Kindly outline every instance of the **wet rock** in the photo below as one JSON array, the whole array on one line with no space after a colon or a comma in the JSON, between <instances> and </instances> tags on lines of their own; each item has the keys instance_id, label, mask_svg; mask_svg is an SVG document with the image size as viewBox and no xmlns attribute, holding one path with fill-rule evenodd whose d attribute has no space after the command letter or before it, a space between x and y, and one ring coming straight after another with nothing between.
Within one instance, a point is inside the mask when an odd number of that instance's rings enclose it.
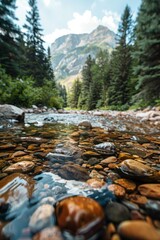
<instances>
[{"instance_id":1,"label":"wet rock","mask_svg":"<svg viewBox=\"0 0 160 240\"><path fill-rule=\"evenodd\" d=\"M90 121L86 120L83 121L78 124L78 127L81 129L87 129L85 130L89 129L92 129L92 126Z\"/></svg>"},{"instance_id":2,"label":"wet rock","mask_svg":"<svg viewBox=\"0 0 160 240\"><path fill-rule=\"evenodd\" d=\"M126 159L128 160L125 160L121 163L119 168L121 171L123 173L127 175L133 177L131 176L136 177L140 177L142 181L144 179L145 181L144 177L149 177L147 178L151 177L152 178L154 176L155 170L152 168L142 163L131 159Z\"/></svg>"},{"instance_id":3,"label":"wet rock","mask_svg":"<svg viewBox=\"0 0 160 240\"><path fill-rule=\"evenodd\" d=\"M4 160L1 160L0 163L0 170L4 168L7 164L8 163Z\"/></svg>"},{"instance_id":4,"label":"wet rock","mask_svg":"<svg viewBox=\"0 0 160 240\"><path fill-rule=\"evenodd\" d=\"M130 213L128 209L129 208L127 208L123 205L119 203L115 202L111 202L108 204L107 205L105 209L105 213L106 219L108 222L119 223L123 221L131 219L130 218Z\"/></svg>"},{"instance_id":5,"label":"wet rock","mask_svg":"<svg viewBox=\"0 0 160 240\"><path fill-rule=\"evenodd\" d=\"M131 159L132 157L132 155L126 152L120 152L118 156L118 159L121 160Z\"/></svg>"},{"instance_id":6,"label":"wet rock","mask_svg":"<svg viewBox=\"0 0 160 240\"><path fill-rule=\"evenodd\" d=\"M4 144L0 145L0 150L8 150L16 148L16 145L14 144L9 144L11 143L7 144Z\"/></svg>"},{"instance_id":7,"label":"wet rock","mask_svg":"<svg viewBox=\"0 0 160 240\"><path fill-rule=\"evenodd\" d=\"M86 151L82 154L82 158L86 160L91 158L96 157L94 158L100 157L100 154L97 153L93 151Z\"/></svg>"},{"instance_id":8,"label":"wet rock","mask_svg":"<svg viewBox=\"0 0 160 240\"><path fill-rule=\"evenodd\" d=\"M112 192L115 196L119 198L123 198L125 196L126 192L124 188L123 187L116 184L112 184L108 186L108 190Z\"/></svg>"},{"instance_id":9,"label":"wet rock","mask_svg":"<svg viewBox=\"0 0 160 240\"><path fill-rule=\"evenodd\" d=\"M48 204L43 204L42 206L38 207L31 217L31 218L29 222L29 226L32 232L35 233L41 230L46 227L52 227L54 223L54 210L53 206L52 206Z\"/></svg>"},{"instance_id":10,"label":"wet rock","mask_svg":"<svg viewBox=\"0 0 160 240\"><path fill-rule=\"evenodd\" d=\"M34 187L34 180L33 180L29 177L25 175L21 174L14 173L0 180L0 187L1 191L0 192L0 197L5 200L5 204L9 205L8 211L12 212L17 210L15 209L19 209L24 202L30 197L31 197Z\"/></svg>"},{"instance_id":11,"label":"wet rock","mask_svg":"<svg viewBox=\"0 0 160 240\"><path fill-rule=\"evenodd\" d=\"M59 227L63 230L69 231L71 234L81 236L85 236L85 240L92 236L96 233L102 228L104 220L104 215L103 210L99 204L97 202L90 198L79 196L75 197L71 197L63 200L57 204L56 211L57 220Z\"/></svg>"},{"instance_id":12,"label":"wet rock","mask_svg":"<svg viewBox=\"0 0 160 240\"><path fill-rule=\"evenodd\" d=\"M62 166L60 170L58 170L58 174L63 178L69 180L74 180L85 181L89 179L89 175L86 169L76 164L67 164L63 166Z\"/></svg>"},{"instance_id":13,"label":"wet rock","mask_svg":"<svg viewBox=\"0 0 160 240\"><path fill-rule=\"evenodd\" d=\"M96 158L93 157L91 158L87 161L89 165L90 164L92 166L96 164L100 163L100 160Z\"/></svg>"},{"instance_id":14,"label":"wet rock","mask_svg":"<svg viewBox=\"0 0 160 240\"><path fill-rule=\"evenodd\" d=\"M121 237L126 238L132 240L152 240L150 239L159 240L160 238L160 233L150 224L144 221L140 220L134 220L132 221L126 221L120 224L118 228L118 233L119 233Z\"/></svg>"},{"instance_id":15,"label":"wet rock","mask_svg":"<svg viewBox=\"0 0 160 240\"><path fill-rule=\"evenodd\" d=\"M159 219L160 221L160 201L154 200L148 200L144 207L147 213L154 219Z\"/></svg>"},{"instance_id":16,"label":"wet rock","mask_svg":"<svg viewBox=\"0 0 160 240\"><path fill-rule=\"evenodd\" d=\"M88 175L92 178L99 179L104 179L104 176L97 171L96 170L92 170L90 174Z\"/></svg>"},{"instance_id":17,"label":"wet rock","mask_svg":"<svg viewBox=\"0 0 160 240\"><path fill-rule=\"evenodd\" d=\"M141 195L151 198L159 199L160 201L160 184L143 184L138 187L138 191L139 191Z\"/></svg>"},{"instance_id":18,"label":"wet rock","mask_svg":"<svg viewBox=\"0 0 160 240\"><path fill-rule=\"evenodd\" d=\"M134 203L141 205L145 205L147 202L147 198L144 196L143 196L136 194L130 194L129 196L128 194L128 199Z\"/></svg>"},{"instance_id":19,"label":"wet rock","mask_svg":"<svg viewBox=\"0 0 160 240\"><path fill-rule=\"evenodd\" d=\"M100 188L104 186L106 184L103 180L97 179L92 178L92 179L87 180L87 182L86 183L90 186L94 188Z\"/></svg>"},{"instance_id":20,"label":"wet rock","mask_svg":"<svg viewBox=\"0 0 160 240\"><path fill-rule=\"evenodd\" d=\"M33 162L29 161L23 161L16 163L12 164L3 171L5 173L13 173L18 172L23 173L28 172L34 169L35 165Z\"/></svg>"},{"instance_id":21,"label":"wet rock","mask_svg":"<svg viewBox=\"0 0 160 240\"><path fill-rule=\"evenodd\" d=\"M11 156L11 158L13 158L23 156L27 154L28 153L26 153L23 151L18 151L14 152Z\"/></svg>"},{"instance_id":22,"label":"wet rock","mask_svg":"<svg viewBox=\"0 0 160 240\"><path fill-rule=\"evenodd\" d=\"M116 149L114 143L110 142L105 142L98 144L94 146L94 149L99 153L107 156L111 155L115 155L116 153Z\"/></svg>"},{"instance_id":23,"label":"wet rock","mask_svg":"<svg viewBox=\"0 0 160 240\"><path fill-rule=\"evenodd\" d=\"M19 108L13 105L3 104L5 105L0 105L0 117L5 117L5 119L14 119L20 122L24 122L24 118L25 114L24 114L23 110L22 110Z\"/></svg>"},{"instance_id":24,"label":"wet rock","mask_svg":"<svg viewBox=\"0 0 160 240\"><path fill-rule=\"evenodd\" d=\"M47 159L54 163L64 163L64 161L73 161L74 160L73 156L64 154L56 153L48 153L46 156Z\"/></svg>"},{"instance_id":25,"label":"wet rock","mask_svg":"<svg viewBox=\"0 0 160 240\"><path fill-rule=\"evenodd\" d=\"M126 191L131 192L135 190L136 188L136 184L132 181L124 178L120 178L120 179L115 180L115 184L116 183L120 185L126 189Z\"/></svg>"},{"instance_id":26,"label":"wet rock","mask_svg":"<svg viewBox=\"0 0 160 240\"><path fill-rule=\"evenodd\" d=\"M44 229L38 233L34 235L33 240L62 240L64 239L59 228L57 227L50 227L49 229L49 227Z\"/></svg>"},{"instance_id":27,"label":"wet rock","mask_svg":"<svg viewBox=\"0 0 160 240\"><path fill-rule=\"evenodd\" d=\"M109 157L101 161L100 164L105 167L106 166L108 166L108 164L117 162L117 158L114 156L110 156L112 157Z\"/></svg>"},{"instance_id":28,"label":"wet rock","mask_svg":"<svg viewBox=\"0 0 160 240\"><path fill-rule=\"evenodd\" d=\"M29 155L25 155L21 157L14 157L13 160L15 162L28 161L34 161L34 160L33 156Z\"/></svg>"}]
</instances>

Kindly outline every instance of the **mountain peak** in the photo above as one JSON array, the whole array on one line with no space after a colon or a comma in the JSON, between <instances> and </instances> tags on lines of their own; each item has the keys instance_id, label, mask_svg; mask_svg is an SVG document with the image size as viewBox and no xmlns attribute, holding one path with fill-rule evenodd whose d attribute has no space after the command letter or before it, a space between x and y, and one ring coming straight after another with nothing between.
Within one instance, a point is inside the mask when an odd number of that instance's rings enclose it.
<instances>
[{"instance_id":1,"label":"mountain peak","mask_svg":"<svg viewBox=\"0 0 160 240\"><path fill-rule=\"evenodd\" d=\"M70 76L75 75L80 73L85 62L89 54L90 55L91 55L94 59L96 55L100 50L101 49L107 49L110 53L115 46L115 34L105 26L101 25L100 25L94 30L88 34L69 34L61 37L57 39L56 40L51 46L51 50L52 64L53 66L56 79L61 79Z\"/></svg>"}]
</instances>

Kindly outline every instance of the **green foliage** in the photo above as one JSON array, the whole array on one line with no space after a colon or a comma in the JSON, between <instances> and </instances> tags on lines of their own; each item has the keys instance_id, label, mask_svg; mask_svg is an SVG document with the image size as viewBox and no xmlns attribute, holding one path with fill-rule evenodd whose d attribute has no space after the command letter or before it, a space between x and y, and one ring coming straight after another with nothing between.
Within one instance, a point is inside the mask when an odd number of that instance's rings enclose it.
<instances>
[{"instance_id":1,"label":"green foliage","mask_svg":"<svg viewBox=\"0 0 160 240\"><path fill-rule=\"evenodd\" d=\"M117 40L118 45L115 50L112 54L111 61L111 77L109 89L108 100L108 104L111 105L124 105L130 102L130 83L132 62L131 61L131 52L132 46L131 48L132 36L133 36L132 31L132 18L130 9L127 5L122 16L118 31Z\"/></svg>"},{"instance_id":2,"label":"green foliage","mask_svg":"<svg viewBox=\"0 0 160 240\"><path fill-rule=\"evenodd\" d=\"M71 108L78 108L79 100L81 92L82 87L82 83L80 81L78 77L74 82L72 86L71 91L68 97L68 103Z\"/></svg>"},{"instance_id":3,"label":"green foliage","mask_svg":"<svg viewBox=\"0 0 160 240\"><path fill-rule=\"evenodd\" d=\"M137 90L141 93L141 98L146 102L149 98L153 103L155 100L160 98L160 20L159 16L160 8L160 4L159 0L150 1L148 0L143 0L139 11L137 19L137 23L135 33L136 40L135 45L135 50L133 54L134 60L137 63L134 67L134 73L138 80L136 86Z\"/></svg>"}]
</instances>

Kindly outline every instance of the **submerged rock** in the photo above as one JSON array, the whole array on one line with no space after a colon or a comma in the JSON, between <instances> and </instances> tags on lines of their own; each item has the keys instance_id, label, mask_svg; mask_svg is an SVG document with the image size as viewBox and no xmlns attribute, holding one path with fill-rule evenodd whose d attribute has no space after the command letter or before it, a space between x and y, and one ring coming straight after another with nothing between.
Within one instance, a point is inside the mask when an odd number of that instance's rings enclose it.
<instances>
[{"instance_id":1,"label":"submerged rock","mask_svg":"<svg viewBox=\"0 0 160 240\"><path fill-rule=\"evenodd\" d=\"M125 221L119 225L118 229L118 233L119 233L121 237L126 238L132 240L152 240L150 239L159 240L160 238L160 233L150 224L144 221L140 220L134 220L132 221Z\"/></svg>"},{"instance_id":2,"label":"submerged rock","mask_svg":"<svg viewBox=\"0 0 160 240\"><path fill-rule=\"evenodd\" d=\"M78 127L81 129L87 129L85 130L89 129L93 129L92 128L91 122L87 120L84 120L78 124Z\"/></svg>"},{"instance_id":3,"label":"submerged rock","mask_svg":"<svg viewBox=\"0 0 160 240\"><path fill-rule=\"evenodd\" d=\"M58 173L62 178L70 180L73 179L71 180L85 181L89 179L89 175L86 169L82 167L77 164L67 164L63 166L62 166L60 170L58 170Z\"/></svg>"},{"instance_id":4,"label":"submerged rock","mask_svg":"<svg viewBox=\"0 0 160 240\"><path fill-rule=\"evenodd\" d=\"M95 234L102 228L104 220L104 215L103 210L99 204L95 201L92 199L86 197L78 196L76 197L71 197L63 200L57 204L56 210L56 214L59 227L63 230L68 231L72 234L76 236L84 236L86 240L87 239Z\"/></svg>"},{"instance_id":5,"label":"submerged rock","mask_svg":"<svg viewBox=\"0 0 160 240\"><path fill-rule=\"evenodd\" d=\"M109 156L111 155L115 155L116 153L116 149L114 143L110 142L104 142L99 144L98 144L94 146L94 149L99 153L103 155Z\"/></svg>"},{"instance_id":6,"label":"submerged rock","mask_svg":"<svg viewBox=\"0 0 160 240\"><path fill-rule=\"evenodd\" d=\"M48 204L43 204L42 206L38 207L31 217L29 224L29 226L32 232L35 233L41 230L46 227L52 227L54 223L54 210L53 206L52 206Z\"/></svg>"},{"instance_id":7,"label":"submerged rock","mask_svg":"<svg viewBox=\"0 0 160 240\"><path fill-rule=\"evenodd\" d=\"M44 229L38 233L34 235L33 240L62 240L64 239L60 230L58 227L54 226L55 227L48 227Z\"/></svg>"},{"instance_id":8,"label":"submerged rock","mask_svg":"<svg viewBox=\"0 0 160 240\"><path fill-rule=\"evenodd\" d=\"M139 190L140 194L145 196L149 198L159 199L160 201L160 184L143 184L138 187L138 192Z\"/></svg>"},{"instance_id":9,"label":"submerged rock","mask_svg":"<svg viewBox=\"0 0 160 240\"><path fill-rule=\"evenodd\" d=\"M31 171L35 167L35 163L34 163L30 161L22 161L20 162L19 162L12 164L3 171L5 173L13 173L18 172L23 173Z\"/></svg>"}]
</instances>

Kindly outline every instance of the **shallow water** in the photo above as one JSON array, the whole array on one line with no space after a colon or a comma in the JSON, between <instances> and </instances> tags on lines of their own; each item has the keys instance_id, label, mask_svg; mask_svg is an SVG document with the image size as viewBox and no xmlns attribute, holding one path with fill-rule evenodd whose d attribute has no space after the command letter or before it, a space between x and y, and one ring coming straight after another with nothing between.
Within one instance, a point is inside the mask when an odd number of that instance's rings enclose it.
<instances>
[{"instance_id":1,"label":"shallow water","mask_svg":"<svg viewBox=\"0 0 160 240\"><path fill-rule=\"evenodd\" d=\"M41 200L54 206L62 199L72 196L80 195L94 199L105 209L109 202L118 202L123 205L127 205L131 215L129 219L134 220L132 211L136 203L137 217L139 213L142 219L148 217L152 223L155 229L159 229L160 223L159 219L160 209L160 194L156 192L151 195L142 194L137 189L141 184L148 183L159 184L160 180L160 151L159 147L160 143L160 135L157 127L151 128L148 124L134 121L130 119L123 120L122 118L110 118L87 115L73 114L26 114L25 125L11 124L9 128L1 128L0 135L0 229L0 239L7 239L16 240L25 239L30 240L34 235L28 225L31 217L35 210L41 205ZM103 180L104 184L102 187L95 188L87 183L88 176L90 178ZM79 129L77 124L86 119L90 121L93 127L92 129ZM125 179L133 182L126 184L115 183L121 179ZM117 160L106 163L102 163L102 160L113 157ZM105 220L104 227L113 222L112 220ZM23 163L27 161L25 167L16 165L15 164ZM130 190L127 189L134 183L136 187ZM51 225L57 225L57 219ZM144 203L141 199L141 196L145 198ZM114 145L114 150L109 147ZM99 239L96 235L93 239ZM133 159L129 163L128 159ZM81 168L85 169L85 174ZM91 235L90 237L85 239L91 239ZM64 234L64 239L67 239Z\"/></svg>"}]
</instances>

